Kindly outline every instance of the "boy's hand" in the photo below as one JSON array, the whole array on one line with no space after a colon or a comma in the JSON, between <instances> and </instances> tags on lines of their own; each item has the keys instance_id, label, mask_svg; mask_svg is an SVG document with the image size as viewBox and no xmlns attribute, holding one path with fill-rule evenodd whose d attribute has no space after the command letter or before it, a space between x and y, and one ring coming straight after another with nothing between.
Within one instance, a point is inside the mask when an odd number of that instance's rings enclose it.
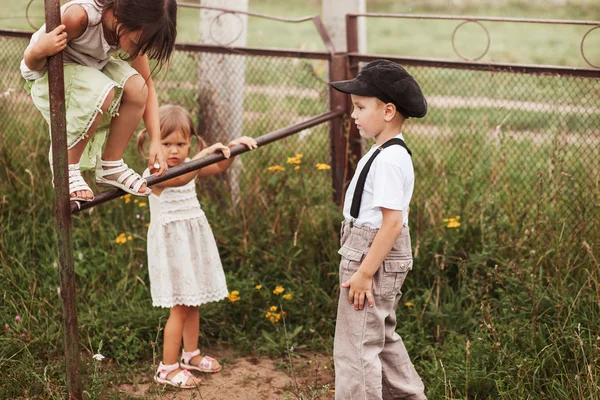
<instances>
[{"instance_id":1,"label":"boy's hand","mask_svg":"<svg viewBox=\"0 0 600 400\"><path fill-rule=\"evenodd\" d=\"M219 151L220 151L224 154L225 158L230 158L230 151L229 147L226 146L221 143L216 143L212 145L205 149L207 154L213 154Z\"/></svg>"},{"instance_id":2,"label":"boy's hand","mask_svg":"<svg viewBox=\"0 0 600 400\"><path fill-rule=\"evenodd\" d=\"M255 149L258 147L257 143L255 139L247 136L243 136L241 137L236 139L232 141L228 144L228 147L233 147L236 145L242 144L248 147L250 150Z\"/></svg>"},{"instance_id":3,"label":"boy's hand","mask_svg":"<svg viewBox=\"0 0 600 400\"><path fill-rule=\"evenodd\" d=\"M350 279L340 285L344 288L350 288L348 298L350 304L354 303L354 310L361 310L364 308L365 296L370 307L374 307L374 300L372 294L372 276L368 276L362 272L360 269L354 273Z\"/></svg>"},{"instance_id":4,"label":"boy's hand","mask_svg":"<svg viewBox=\"0 0 600 400\"><path fill-rule=\"evenodd\" d=\"M35 46L40 58L43 58L52 56L63 50L67 45L67 32L65 32L66 26L64 25L60 25L50 32L42 34L39 39Z\"/></svg>"}]
</instances>

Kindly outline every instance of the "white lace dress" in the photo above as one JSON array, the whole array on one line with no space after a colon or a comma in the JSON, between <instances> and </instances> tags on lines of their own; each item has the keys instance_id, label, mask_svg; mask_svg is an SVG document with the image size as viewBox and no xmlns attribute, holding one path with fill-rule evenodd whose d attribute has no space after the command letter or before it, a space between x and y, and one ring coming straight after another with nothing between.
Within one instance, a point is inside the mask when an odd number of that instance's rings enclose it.
<instances>
[{"instance_id":1,"label":"white lace dress","mask_svg":"<svg viewBox=\"0 0 600 400\"><path fill-rule=\"evenodd\" d=\"M148 232L147 249L151 291L153 306L170 308L176 305L196 306L225 298L228 294L225 277L215 240L203 210L201 209L195 190L195 182L193 181L183 186L165 188L159 196L153 194L149 197L151 220ZM148 176L150 171L146 170L143 176Z\"/></svg>"}]
</instances>

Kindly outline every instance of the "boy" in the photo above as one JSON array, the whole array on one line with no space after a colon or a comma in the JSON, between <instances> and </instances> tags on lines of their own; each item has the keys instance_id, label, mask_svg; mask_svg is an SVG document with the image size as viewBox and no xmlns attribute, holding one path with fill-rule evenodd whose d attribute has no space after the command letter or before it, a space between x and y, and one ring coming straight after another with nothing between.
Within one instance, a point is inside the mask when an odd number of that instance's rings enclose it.
<instances>
[{"instance_id":1,"label":"boy","mask_svg":"<svg viewBox=\"0 0 600 400\"><path fill-rule=\"evenodd\" d=\"M396 308L401 295L401 287L408 272L412 267L412 255L408 224L408 209L414 186L414 173L409 149L404 143L401 131L404 120L410 117L423 117L427 112L427 102L414 78L399 65L387 60L376 60L366 65L355 79L330 83L336 90L350 94L354 108L351 115L364 139L375 139L375 145L360 161L346 193L343 212L345 220L342 224L340 279L341 286L334 343L334 356L336 379L335 400L407 399L414 400L425 400L424 386L410 360L402 340L396 332Z\"/></svg>"}]
</instances>

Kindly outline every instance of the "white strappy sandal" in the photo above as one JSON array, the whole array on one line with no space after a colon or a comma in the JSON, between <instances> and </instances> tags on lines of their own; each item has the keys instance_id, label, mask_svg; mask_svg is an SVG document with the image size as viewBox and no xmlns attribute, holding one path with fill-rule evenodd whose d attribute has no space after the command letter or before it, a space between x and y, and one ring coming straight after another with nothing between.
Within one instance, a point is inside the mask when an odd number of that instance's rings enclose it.
<instances>
[{"instance_id":1,"label":"white strappy sandal","mask_svg":"<svg viewBox=\"0 0 600 400\"><path fill-rule=\"evenodd\" d=\"M139 191L142 185L146 184L146 180L130 168L124 163L122 159L115 161L104 161L99 156L96 166L96 184L100 186L113 186L133 195L140 196L148 196L152 193L151 189L147 187L145 192L141 193ZM114 174L120 174L117 179L107 179L106 176L116 175ZM109 169L105 169L102 167L109 167Z\"/></svg>"},{"instance_id":2,"label":"white strappy sandal","mask_svg":"<svg viewBox=\"0 0 600 400\"><path fill-rule=\"evenodd\" d=\"M70 197L70 201L74 201L87 202L93 200L93 193L91 189L84 180L81 174L80 168L80 164L79 163L75 164L68 164L69 187L69 191L70 195L78 191L87 191L92 192L92 198L85 198L77 196Z\"/></svg>"},{"instance_id":3,"label":"white strappy sandal","mask_svg":"<svg viewBox=\"0 0 600 400\"><path fill-rule=\"evenodd\" d=\"M196 351L188 352L182 350L181 361L181 367L191 370L194 370L206 373L214 373L218 372L222 370L222 365L217 369L213 369L213 363L217 360L209 356L204 356L200 362L199 366L192 365L191 362L192 358L201 354L200 348L195 350Z\"/></svg>"},{"instance_id":4,"label":"white strappy sandal","mask_svg":"<svg viewBox=\"0 0 600 400\"><path fill-rule=\"evenodd\" d=\"M161 362L160 362L153 380L157 383L165 385L170 385L179 388L186 389L190 389L195 388L201 383L199 382L192 384L188 384L189 379L199 379L194 377L192 373L186 369L184 369L171 378L167 378L168 374L180 367L179 363L169 365L165 365Z\"/></svg>"}]
</instances>

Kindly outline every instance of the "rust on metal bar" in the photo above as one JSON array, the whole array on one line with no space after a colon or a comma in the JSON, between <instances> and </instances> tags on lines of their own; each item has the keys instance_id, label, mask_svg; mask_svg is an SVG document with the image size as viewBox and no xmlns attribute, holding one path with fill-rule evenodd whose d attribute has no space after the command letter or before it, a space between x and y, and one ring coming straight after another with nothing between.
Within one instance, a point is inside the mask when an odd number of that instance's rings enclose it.
<instances>
[{"instance_id":1,"label":"rust on metal bar","mask_svg":"<svg viewBox=\"0 0 600 400\"><path fill-rule=\"evenodd\" d=\"M527 74L546 74L566 76L600 78L600 71L595 69L571 67L552 66L521 64L483 63L469 62L430 58L408 57L400 57L392 55L370 54L349 53L350 67L356 65L360 62L368 62L383 58L400 63L404 65L457 69L466 69L487 71L508 72Z\"/></svg>"},{"instance_id":2,"label":"rust on metal bar","mask_svg":"<svg viewBox=\"0 0 600 400\"><path fill-rule=\"evenodd\" d=\"M266 134L256 139L258 145L261 147L272 142L279 140L306 129L334 119L344 114L344 109L336 109L299 123ZM222 154L213 154L197 160L191 161L170 169L162 177L155 177L153 176L146 178L148 186L150 186L207 166L226 159ZM71 212L76 213L95 206L126 194L124 191L115 188L103 192L96 195L93 201L83 203L79 209L75 202L71 205ZM250 151L246 146L238 145L231 148L231 156L235 156Z\"/></svg>"},{"instance_id":3,"label":"rust on metal bar","mask_svg":"<svg viewBox=\"0 0 600 400\"><path fill-rule=\"evenodd\" d=\"M330 54L326 52L316 52L302 51L290 49L275 49L248 47L225 47L214 45L202 44L180 43L175 46L176 50L185 51L210 53L233 54L242 54L246 56L258 56L281 57L295 58L318 59L328 60L330 58Z\"/></svg>"},{"instance_id":4,"label":"rust on metal bar","mask_svg":"<svg viewBox=\"0 0 600 400\"><path fill-rule=\"evenodd\" d=\"M67 147L63 60L62 51L48 59L49 95L51 122L52 150L55 193L56 224L60 270L61 295L63 303L63 316L66 369L66 380L69 399L82 400L82 384L80 370L77 313L76 302L76 288L71 239L71 217L69 195ZM60 5L60 0L45 0L45 9L46 31L50 32L61 24Z\"/></svg>"},{"instance_id":5,"label":"rust on metal bar","mask_svg":"<svg viewBox=\"0 0 600 400\"><path fill-rule=\"evenodd\" d=\"M413 19L448 20L488 21L495 22L533 23L545 24L574 25L586 25L591 26L596 25L600 25L600 21L568 20L544 19L514 18L494 17L463 15L446 15L424 14L406 14L366 13L353 13L347 15L359 17L388 18Z\"/></svg>"}]
</instances>

